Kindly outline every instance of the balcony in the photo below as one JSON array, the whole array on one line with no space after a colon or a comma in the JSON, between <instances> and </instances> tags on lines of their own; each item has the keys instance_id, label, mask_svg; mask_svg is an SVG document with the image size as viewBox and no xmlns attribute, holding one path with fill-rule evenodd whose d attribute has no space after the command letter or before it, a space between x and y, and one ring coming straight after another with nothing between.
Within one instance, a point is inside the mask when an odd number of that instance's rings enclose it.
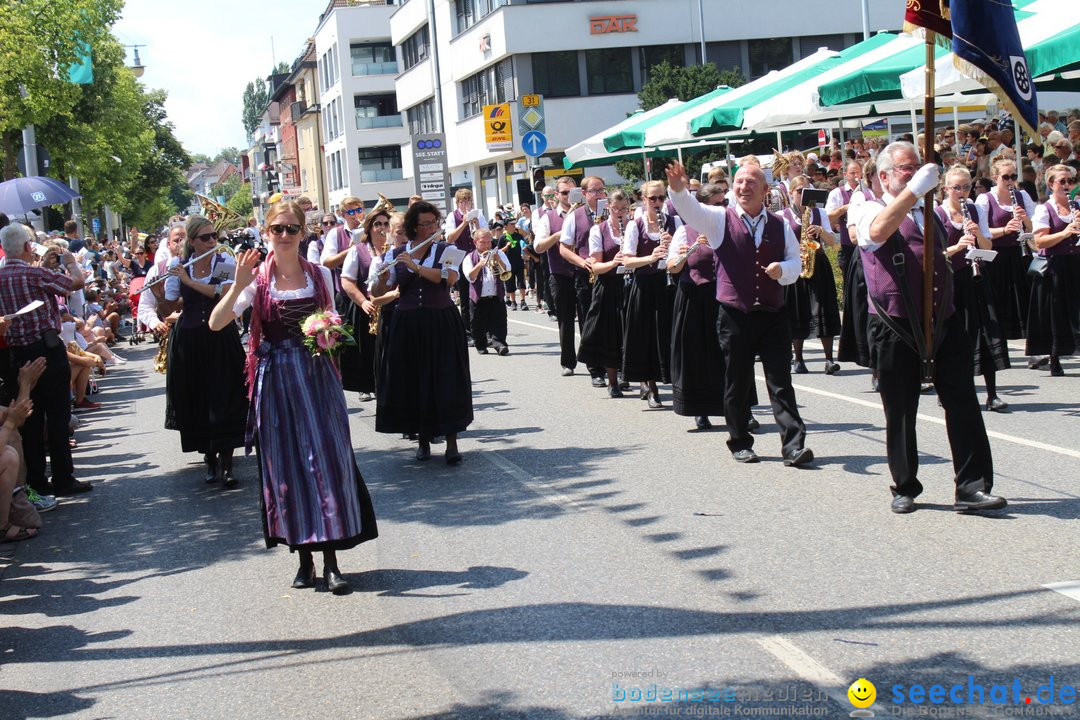
<instances>
[{"instance_id":1,"label":"balcony","mask_svg":"<svg viewBox=\"0 0 1080 720\"><path fill-rule=\"evenodd\" d=\"M400 114L380 116L371 116L362 113L362 109L357 109L355 116L356 130L362 130L401 127L403 126L402 118Z\"/></svg>"},{"instance_id":2,"label":"balcony","mask_svg":"<svg viewBox=\"0 0 1080 720\"><path fill-rule=\"evenodd\" d=\"M365 183L394 181L403 179L403 172L402 168L391 168L393 169L361 170L361 182Z\"/></svg>"},{"instance_id":3,"label":"balcony","mask_svg":"<svg viewBox=\"0 0 1080 720\"><path fill-rule=\"evenodd\" d=\"M398 64L396 61L376 62L361 62L353 60L352 65L352 76L359 76L382 75L396 75L398 72Z\"/></svg>"}]
</instances>

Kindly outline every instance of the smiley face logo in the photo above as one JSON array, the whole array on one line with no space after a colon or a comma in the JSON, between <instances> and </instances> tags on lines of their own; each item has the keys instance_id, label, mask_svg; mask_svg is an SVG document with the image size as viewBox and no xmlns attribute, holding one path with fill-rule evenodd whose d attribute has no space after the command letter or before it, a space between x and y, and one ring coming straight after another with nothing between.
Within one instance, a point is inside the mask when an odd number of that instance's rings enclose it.
<instances>
[{"instance_id":1,"label":"smiley face logo","mask_svg":"<svg viewBox=\"0 0 1080 720\"><path fill-rule=\"evenodd\" d=\"M873 704L876 699L876 688L872 683L864 678L859 678L848 688L848 697L853 706L862 709L866 708Z\"/></svg>"}]
</instances>

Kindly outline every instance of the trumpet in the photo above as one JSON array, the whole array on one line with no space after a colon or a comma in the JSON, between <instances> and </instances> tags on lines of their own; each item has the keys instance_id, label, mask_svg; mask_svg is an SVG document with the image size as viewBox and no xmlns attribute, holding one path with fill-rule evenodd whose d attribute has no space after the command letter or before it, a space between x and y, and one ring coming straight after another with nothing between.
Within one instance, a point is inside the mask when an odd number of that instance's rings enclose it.
<instances>
[{"instance_id":1,"label":"trumpet","mask_svg":"<svg viewBox=\"0 0 1080 720\"><path fill-rule=\"evenodd\" d=\"M494 248L485 253L482 259L487 268L501 281L506 282L512 277L512 273L508 267L503 263L498 249Z\"/></svg>"}]
</instances>

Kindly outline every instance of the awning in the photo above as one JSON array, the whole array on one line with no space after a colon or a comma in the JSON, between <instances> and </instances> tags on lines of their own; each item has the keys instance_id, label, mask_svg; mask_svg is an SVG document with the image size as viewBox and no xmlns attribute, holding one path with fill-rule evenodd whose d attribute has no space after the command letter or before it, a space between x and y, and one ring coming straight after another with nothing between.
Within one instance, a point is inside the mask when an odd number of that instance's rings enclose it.
<instances>
[{"instance_id":1,"label":"awning","mask_svg":"<svg viewBox=\"0 0 1080 720\"><path fill-rule=\"evenodd\" d=\"M638 111L626 119L612 127L604 130L572 146L565 151L566 158L570 160L573 166L583 166L596 158L605 158L611 154L605 146L605 139L610 136L614 137L652 118L671 111L685 104L677 99L669 99L666 103L647 111Z\"/></svg>"},{"instance_id":2,"label":"awning","mask_svg":"<svg viewBox=\"0 0 1080 720\"><path fill-rule=\"evenodd\" d=\"M665 104L663 112L656 113L644 113L637 121L614 132L609 130L605 135L604 146L609 153L627 149L644 147L646 130L651 127L678 114L704 105L734 90L726 85L703 95L684 102L679 102L675 105Z\"/></svg>"}]
</instances>

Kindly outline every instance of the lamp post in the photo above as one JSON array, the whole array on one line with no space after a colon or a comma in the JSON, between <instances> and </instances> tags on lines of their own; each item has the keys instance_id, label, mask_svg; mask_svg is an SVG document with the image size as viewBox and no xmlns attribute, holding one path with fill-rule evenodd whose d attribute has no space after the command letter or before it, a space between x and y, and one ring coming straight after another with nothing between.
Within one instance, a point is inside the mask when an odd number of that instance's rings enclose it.
<instances>
[{"instance_id":1,"label":"lamp post","mask_svg":"<svg viewBox=\"0 0 1080 720\"><path fill-rule=\"evenodd\" d=\"M145 66L142 65L138 48L146 46L139 44L134 45L125 45L124 48L132 48L134 51L133 65L127 67L132 71L134 77L138 78L142 77L145 71Z\"/></svg>"}]
</instances>

